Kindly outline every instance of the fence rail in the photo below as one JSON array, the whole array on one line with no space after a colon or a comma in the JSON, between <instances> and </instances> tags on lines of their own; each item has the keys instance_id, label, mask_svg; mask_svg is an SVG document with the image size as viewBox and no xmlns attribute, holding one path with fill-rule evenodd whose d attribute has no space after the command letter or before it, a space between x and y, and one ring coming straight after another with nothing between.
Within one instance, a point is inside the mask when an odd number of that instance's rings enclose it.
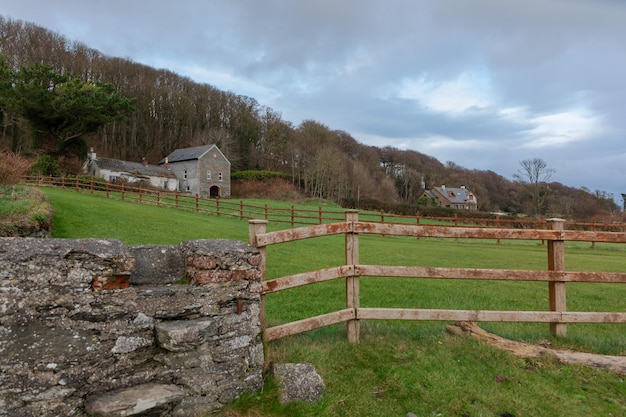
<instances>
[{"instance_id":1,"label":"fence rail","mask_svg":"<svg viewBox=\"0 0 626 417\"><path fill-rule=\"evenodd\" d=\"M267 205L255 205L232 199L212 199L151 188L143 188L121 183L111 183L89 177L52 177L30 176L23 179L25 183L37 186L56 187L104 195L108 198L116 198L125 201L142 204L149 204L216 215L233 217L241 219L263 219L274 223L287 224L292 228L344 221L344 210L334 210L320 206L316 210L299 208L294 205L287 207L271 207ZM369 211L360 211L361 220L382 225L413 225L420 226L431 223L468 229L473 227L510 230L510 229L521 230L526 229L537 230L546 229L546 219L521 219L505 218L498 216L494 218L484 218L462 217L457 213L452 217L432 217L422 216L418 213L414 216L403 216L381 211L377 212ZM602 232L626 232L626 223L580 222L566 221L563 226L567 230ZM507 239L507 236L499 237L494 239ZM536 235L533 239L543 239ZM595 244L593 240L584 239L591 242Z\"/></svg>"},{"instance_id":2,"label":"fence rail","mask_svg":"<svg viewBox=\"0 0 626 417\"><path fill-rule=\"evenodd\" d=\"M548 229L508 229L447 227L431 225L414 225L384 224L359 221L358 211L348 210L343 222L270 232L266 232L267 220L249 220L249 243L258 248L262 256L262 270L265 278L266 249L269 245L338 234L345 234L345 265L287 276L263 282L261 308L265 342L334 324L346 322L348 341L355 343L359 342L359 319L390 320L480 321L501 322L530 322L549 323L551 332L557 336L566 336L568 323L626 323L626 312L568 312L566 304L566 282L612 283L626 283L626 273L604 272L583 272L565 271L565 241L581 241L626 243L626 234L619 232L564 230L564 219L550 219L546 222ZM392 277L422 279L490 280L513 281L543 281L548 283L549 311L448 310L424 309L372 308L360 307L360 277ZM548 270L518 270L400 266L362 265L359 261L359 234L452 238L531 240L547 240ZM346 283L346 309L268 328L265 324L265 296L279 291L336 279L344 279Z\"/></svg>"}]
</instances>

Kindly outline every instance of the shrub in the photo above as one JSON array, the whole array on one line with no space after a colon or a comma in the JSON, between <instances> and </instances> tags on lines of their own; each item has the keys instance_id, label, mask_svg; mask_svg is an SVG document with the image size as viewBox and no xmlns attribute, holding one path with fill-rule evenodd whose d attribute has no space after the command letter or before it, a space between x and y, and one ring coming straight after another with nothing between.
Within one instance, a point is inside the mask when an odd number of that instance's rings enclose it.
<instances>
[{"instance_id":1,"label":"shrub","mask_svg":"<svg viewBox=\"0 0 626 417\"><path fill-rule=\"evenodd\" d=\"M21 178L27 174L30 163L30 161L14 153L0 150L0 184L15 184L19 182Z\"/></svg>"},{"instance_id":2,"label":"shrub","mask_svg":"<svg viewBox=\"0 0 626 417\"><path fill-rule=\"evenodd\" d=\"M231 180L248 181L262 181L270 179L281 178L285 179L289 179L292 177L289 175L281 172L258 170L249 170L245 171L241 171L235 172L231 174Z\"/></svg>"},{"instance_id":3,"label":"shrub","mask_svg":"<svg viewBox=\"0 0 626 417\"><path fill-rule=\"evenodd\" d=\"M42 155L30 168L30 172L34 175L53 176L57 176L59 169L59 165L57 161L49 155Z\"/></svg>"}]
</instances>

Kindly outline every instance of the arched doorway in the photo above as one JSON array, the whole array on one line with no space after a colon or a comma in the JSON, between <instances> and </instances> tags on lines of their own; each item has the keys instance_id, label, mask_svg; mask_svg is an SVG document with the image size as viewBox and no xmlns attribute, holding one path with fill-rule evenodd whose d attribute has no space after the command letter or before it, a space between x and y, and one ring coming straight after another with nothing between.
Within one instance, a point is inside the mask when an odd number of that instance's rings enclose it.
<instances>
[{"instance_id":1,"label":"arched doorway","mask_svg":"<svg viewBox=\"0 0 626 417\"><path fill-rule=\"evenodd\" d=\"M209 192L209 198L219 198L220 196L220 187L216 186L211 186Z\"/></svg>"}]
</instances>

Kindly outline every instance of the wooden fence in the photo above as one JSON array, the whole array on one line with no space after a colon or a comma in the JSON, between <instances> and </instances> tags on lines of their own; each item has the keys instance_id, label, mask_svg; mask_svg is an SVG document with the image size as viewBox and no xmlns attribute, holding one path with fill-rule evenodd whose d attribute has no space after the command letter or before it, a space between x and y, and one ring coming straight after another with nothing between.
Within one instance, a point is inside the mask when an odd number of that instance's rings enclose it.
<instances>
[{"instance_id":1,"label":"wooden fence","mask_svg":"<svg viewBox=\"0 0 626 417\"><path fill-rule=\"evenodd\" d=\"M292 228L303 226L330 223L344 220L344 211L320 206L316 209L299 208L294 205L282 207L264 205L244 204L243 200L229 199L210 199L192 195L149 188L137 187L122 183L111 183L89 177L51 177L33 176L24 178L25 183L33 185L56 187L104 195L108 198L115 198L134 203L156 205L178 209L191 210L202 213L246 219L263 219L274 223L287 224ZM480 227L543 229L547 226L545 219L520 219L497 216L493 218L464 218L457 213L452 217L425 217L418 213L414 216L403 216L381 211L377 212L373 211L360 211L361 220L365 221L388 224L411 224L418 225L432 223L465 227ZM626 232L626 224L621 223L581 222L564 222L564 229Z\"/></svg>"},{"instance_id":2,"label":"wooden fence","mask_svg":"<svg viewBox=\"0 0 626 417\"><path fill-rule=\"evenodd\" d=\"M626 283L626 273L592 272L577 272L565 271L565 241L576 241L626 243L626 234L619 232L564 230L564 221L560 219L548 219L546 229L474 228L449 226L388 224L359 221L358 211L350 210L345 213L345 221L341 222L270 232L266 232L267 220L249 220L249 243L260 250L262 257L262 268L265 275L266 257L266 247L274 244L338 234L345 234L345 265L283 277L263 282L261 309L264 341L269 341L339 323L347 323L347 339L353 343L359 343L359 320L366 319L395 320L474 321L504 322L538 322L549 323L552 334L561 337L566 336L567 323L626 323L626 312L568 312L566 306L566 282ZM359 292L360 277L388 277L519 281L548 281L549 301L549 311L505 311L373 308L361 307ZM359 234L449 238L543 240L547 241L548 270L514 270L397 266L363 265L359 262ZM344 279L346 286L346 307L338 311L268 328L265 325L265 295L288 289L335 279Z\"/></svg>"}]
</instances>

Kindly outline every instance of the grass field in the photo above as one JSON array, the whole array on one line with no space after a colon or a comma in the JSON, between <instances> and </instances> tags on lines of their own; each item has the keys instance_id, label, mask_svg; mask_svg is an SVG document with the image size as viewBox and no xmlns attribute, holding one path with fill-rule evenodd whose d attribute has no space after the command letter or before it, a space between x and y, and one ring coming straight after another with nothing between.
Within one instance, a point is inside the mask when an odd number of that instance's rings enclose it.
<instances>
[{"instance_id":1,"label":"grass field","mask_svg":"<svg viewBox=\"0 0 626 417\"><path fill-rule=\"evenodd\" d=\"M277 362L308 362L314 364L326 383L326 393L319 402L280 405L274 380L269 375L262 392L247 395L223 412L230 416L403 416L410 412L420 416L626 416L626 384L624 377L582 366L560 365L551 357L528 360L520 359L471 339L448 335L444 323L364 321L362 325L360 345L347 344L344 326L338 325L273 342L269 346L270 359ZM247 241L248 221L117 201L68 190L44 189L54 208L53 236L66 238L91 237L117 238L128 244L176 244L183 240L225 238ZM361 305L365 307L388 307L547 310L547 284L504 282L361 278ZM539 242L503 242L454 241L397 237L361 236L360 241L360 263L373 264L522 269L547 269L546 248ZM529 342L549 341L553 346L609 354L626 354L626 325L568 325L568 338L556 339L550 335L547 324L482 323L483 328L508 338ZM268 278L344 264L343 236L333 236L268 247ZM266 314L271 325L344 308L344 284L339 280L269 295ZM568 308L573 311L625 311L626 285L568 284ZM626 267L626 247L597 244L594 250L587 245L571 245L566 248L566 269L571 270L598 271L624 271Z\"/></svg>"}]
</instances>

